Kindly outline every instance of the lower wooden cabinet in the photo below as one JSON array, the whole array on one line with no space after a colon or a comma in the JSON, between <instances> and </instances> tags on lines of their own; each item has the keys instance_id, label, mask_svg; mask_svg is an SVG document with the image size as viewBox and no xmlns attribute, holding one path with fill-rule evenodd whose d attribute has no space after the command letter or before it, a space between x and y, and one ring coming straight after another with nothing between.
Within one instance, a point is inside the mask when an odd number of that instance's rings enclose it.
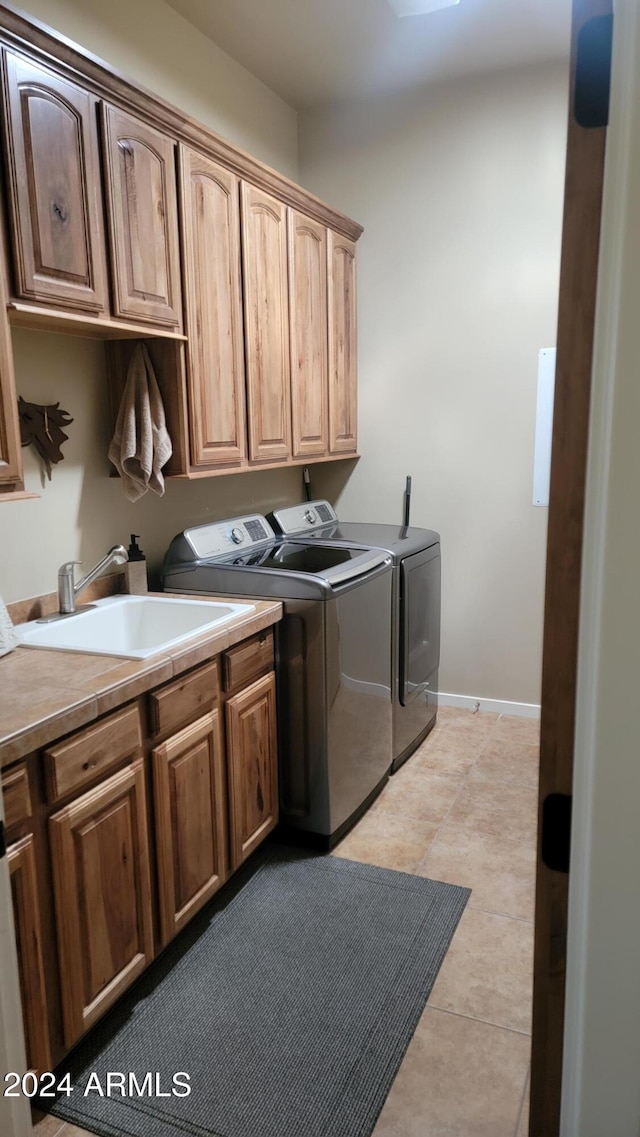
<instances>
[{"instance_id":1,"label":"lower wooden cabinet","mask_svg":"<svg viewBox=\"0 0 640 1137\"><path fill-rule=\"evenodd\" d=\"M0 780L8 829L9 856L27 1053L31 1068L40 1072L55 1067L81 1036L91 1028L273 829L278 819L276 708L273 632L266 628L211 659L3 770Z\"/></svg>"},{"instance_id":2,"label":"lower wooden cabinet","mask_svg":"<svg viewBox=\"0 0 640 1137\"><path fill-rule=\"evenodd\" d=\"M41 923L33 836L29 835L9 846L7 853L11 884L25 1037L27 1062L30 1069L40 1073L51 1069L48 1015L43 964Z\"/></svg>"},{"instance_id":3,"label":"lower wooden cabinet","mask_svg":"<svg viewBox=\"0 0 640 1137\"><path fill-rule=\"evenodd\" d=\"M223 750L220 726L220 711L215 709L152 750L156 832L156 854L158 874L160 937L163 946L188 922L225 881L227 874L227 836Z\"/></svg>"},{"instance_id":4,"label":"lower wooden cabinet","mask_svg":"<svg viewBox=\"0 0 640 1137\"><path fill-rule=\"evenodd\" d=\"M65 1046L69 1046L90 1027L150 963L154 953L144 769L143 761L139 759L50 817L49 828L60 968L60 984Z\"/></svg>"},{"instance_id":5,"label":"lower wooden cabinet","mask_svg":"<svg viewBox=\"0 0 640 1137\"><path fill-rule=\"evenodd\" d=\"M275 675L271 672L227 700L226 707L227 745L227 760L229 775L229 816L231 868L235 869L244 861L275 826L278 819L278 800Z\"/></svg>"}]
</instances>

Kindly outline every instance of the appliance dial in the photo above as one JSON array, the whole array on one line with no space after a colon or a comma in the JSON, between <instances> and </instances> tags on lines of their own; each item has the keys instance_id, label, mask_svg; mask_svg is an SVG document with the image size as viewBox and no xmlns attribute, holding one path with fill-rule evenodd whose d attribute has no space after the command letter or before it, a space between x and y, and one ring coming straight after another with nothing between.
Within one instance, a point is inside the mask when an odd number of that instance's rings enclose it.
<instances>
[{"instance_id":1,"label":"appliance dial","mask_svg":"<svg viewBox=\"0 0 640 1137\"><path fill-rule=\"evenodd\" d=\"M237 545L241 543L244 539L244 535L241 529L235 526L231 531L230 536L232 541Z\"/></svg>"},{"instance_id":2,"label":"appliance dial","mask_svg":"<svg viewBox=\"0 0 640 1137\"><path fill-rule=\"evenodd\" d=\"M310 525L316 521L316 515L311 509L307 509L304 514L305 518Z\"/></svg>"}]
</instances>

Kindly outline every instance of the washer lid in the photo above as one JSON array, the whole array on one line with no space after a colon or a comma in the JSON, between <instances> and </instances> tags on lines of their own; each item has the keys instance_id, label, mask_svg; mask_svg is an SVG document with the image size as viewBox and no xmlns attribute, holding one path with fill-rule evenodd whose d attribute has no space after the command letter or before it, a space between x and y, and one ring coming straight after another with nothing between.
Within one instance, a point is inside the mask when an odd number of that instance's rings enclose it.
<instances>
[{"instance_id":1,"label":"washer lid","mask_svg":"<svg viewBox=\"0 0 640 1137\"><path fill-rule=\"evenodd\" d=\"M281 536L277 537L266 519L261 515L249 515L189 528L174 538L164 558L163 579L165 588L179 576L184 579L182 587L205 591L219 591L224 575L224 588L232 592L239 588L245 595L248 588L257 594L278 595L283 591L295 596L302 587L302 595L325 595L335 587L358 581L361 577L391 564L389 556L382 550L348 546L298 538L294 541Z\"/></svg>"},{"instance_id":2,"label":"washer lid","mask_svg":"<svg viewBox=\"0 0 640 1137\"><path fill-rule=\"evenodd\" d=\"M268 516L274 529L294 540L317 540L322 542L383 549L389 552L396 561L439 543L440 537L437 532L423 528L398 525L363 522L344 522L340 520L330 503L324 500L317 500L275 511Z\"/></svg>"},{"instance_id":3,"label":"washer lid","mask_svg":"<svg viewBox=\"0 0 640 1137\"><path fill-rule=\"evenodd\" d=\"M235 551L231 554L199 560L197 564L213 568L217 566L233 569L255 570L264 574L315 578L320 582L331 586L353 580L386 563L390 563L390 559L383 550L373 550L313 542L308 545L300 541L280 541L266 547Z\"/></svg>"},{"instance_id":4,"label":"washer lid","mask_svg":"<svg viewBox=\"0 0 640 1137\"><path fill-rule=\"evenodd\" d=\"M315 541L310 544L284 541L273 546L261 557L260 564L262 568L290 574L308 574L322 579L332 586L352 580L367 573L389 560L383 551L330 545Z\"/></svg>"}]
</instances>

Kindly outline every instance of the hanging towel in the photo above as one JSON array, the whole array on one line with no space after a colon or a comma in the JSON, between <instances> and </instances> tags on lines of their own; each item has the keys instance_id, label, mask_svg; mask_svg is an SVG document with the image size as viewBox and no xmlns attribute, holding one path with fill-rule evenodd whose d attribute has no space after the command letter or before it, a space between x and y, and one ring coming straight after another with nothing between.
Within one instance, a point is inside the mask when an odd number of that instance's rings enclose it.
<instances>
[{"instance_id":1,"label":"hanging towel","mask_svg":"<svg viewBox=\"0 0 640 1137\"><path fill-rule=\"evenodd\" d=\"M139 343L134 350L128 369L127 378L108 455L121 476L126 497L132 502L138 500L149 488L162 497L166 489L161 471L172 454L172 444L166 428L164 408L151 361L145 343Z\"/></svg>"}]
</instances>

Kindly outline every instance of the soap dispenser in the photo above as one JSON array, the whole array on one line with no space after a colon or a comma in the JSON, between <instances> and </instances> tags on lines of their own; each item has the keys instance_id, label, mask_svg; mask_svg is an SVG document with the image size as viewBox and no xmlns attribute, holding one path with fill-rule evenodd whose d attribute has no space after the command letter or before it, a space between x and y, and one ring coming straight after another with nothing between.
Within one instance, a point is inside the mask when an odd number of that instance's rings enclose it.
<instances>
[{"instance_id":1,"label":"soap dispenser","mask_svg":"<svg viewBox=\"0 0 640 1137\"><path fill-rule=\"evenodd\" d=\"M128 550L128 560L125 566L126 592L133 595L142 595L148 592L146 561L144 554L138 544L139 535L131 534Z\"/></svg>"}]
</instances>

